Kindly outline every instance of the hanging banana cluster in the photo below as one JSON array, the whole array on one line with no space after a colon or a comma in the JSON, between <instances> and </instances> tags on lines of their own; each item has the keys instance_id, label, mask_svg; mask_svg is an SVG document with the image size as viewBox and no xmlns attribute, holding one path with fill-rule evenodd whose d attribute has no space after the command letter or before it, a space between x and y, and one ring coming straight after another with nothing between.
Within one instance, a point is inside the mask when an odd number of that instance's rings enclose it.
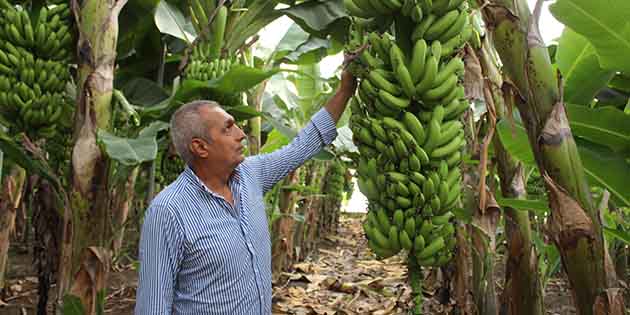
<instances>
[{"instance_id":1,"label":"hanging banana cluster","mask_svg":"<svg viewBox=\"0 0 630 315\"><path fill-rule=\"evenodd\" d=\"M71 77L67 65L72 48L71 17L69 8L67 4L44 6L40 9L36 19L31 19L29 12L22 7L14 7L6 1L0 1L0 111L4 117L12 120L18 130L29 132L31 136L49 138L57 133L57 124L64 111L69 108L64 96L66 84Z\"/></svg>"},{"instance_id":2,"label":"hanging banana cluster","mask_svg":"<svg viewBox=\"0 0 630 315\"><path fill-rule=\"evenodd\" d=\"M462 148L465 143L463 125L459 120L460 116L469 106L464 97L464 88L460 81L464 70L464 63L457 53L473 33L468 17L467 3L462 0L344 0L348 12L356 18L352 28L347 49L367 46L352 69L361 81L356 95L351 101L353 139L361 154L358 161L359 187L369 200L368 214L363 226L370 248L381 258L391 257L404 249L409 253L409 266L415 305L414 314L421 314L421 277L418 266L442 266L452 259L456 242L452 220L454 216L452 211L458 204L460 193ZM368 29L364 26L371 18L384 20L383 16L391 16L395 24L383 32Z\"/></svg>"},{"instance_id":3,"label":"hanging banana cluster","mask_svg":"<svg viewBox=\"0 0 630 315\"><path fill-rule=\"evenodd\" d=\"M201 38L196 43L192 51L191 58L184 72L184 77L188 79L203 81L213 80L221 77L229 71L234 65L238 64L238 59L227 52L223 51L225 32L228 21L228 8L225 4L217 8L213 0L190 0L189 11L193 25ZM242 103L242 97L239 92L238 94L220 95L213 95L214 100L219 102L224 105L234 106ZM209 19L214 15L209 25Z\"/></svg>"},{"instance_id":4,"label":"hanging banana cluster","mask_svg":"<svg viewBox=\"0 0 630 315\"><path fill-rule=\"evenodd\" d=\"M186 77L192 79L197 80L206 81L218 78L222 76L229 71L232 65L232 60L228 59L215 59L210 62L193 59L187 66Z\"/></svg>"},{"instance_id":5,"label":"hanging banana cluster","mask_svg":"<svg viewBox=\"0 0 630 315\"><path fill-rule=\"evenodd\" d=\"M234 62L232 58L222 58L221 50L223 45L224 35L227 22L228 8L224 5L217 9L215 7L213 1L196 0L192 0L189 9L193 24L201 38L193 48L191 60L186 69L185 76L190 79L207 81L220 77L228 71ZM204 28L206 28L211 15L215 9L217 10L216 14L210 25L209 32L204 32Z\"/></svg>"},{"instance_id":6,"label":"hanging banana cluster","mask_svg":"<svg viewBox=\"0 0 630 315\"><path fill-rule=\"evenodd\" d=\"M326 174L326 185L324 193L329 196L334 200L341 201L343 193L348 191L348 185L345 174L346 174L346 168L341 160L335 159L330 166L328 171Z\"/></svg>"}]
</instances>

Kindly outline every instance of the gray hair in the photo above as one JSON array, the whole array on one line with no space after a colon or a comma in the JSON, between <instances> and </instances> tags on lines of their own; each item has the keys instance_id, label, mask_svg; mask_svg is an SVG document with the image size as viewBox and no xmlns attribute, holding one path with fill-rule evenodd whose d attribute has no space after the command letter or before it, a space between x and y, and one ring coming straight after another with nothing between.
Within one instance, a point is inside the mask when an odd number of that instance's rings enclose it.
<instances>
[{"instance_id":1,"label":"gray hair","mask_svg":"<svg viewBox=\"0 0 630 315\"><path fill-rule=\"evenodd\" d=\"M201 115L200 110L203 106L211 109L220 106L217 102L205 100L199 100L184 104L172 115L170 123L170 132L171 140L178 154L184 161L187 165L191 165L194 158L190 150L189 146L193 138L200 138L210 142L208 129Z\"/></svg>"}]
</instances>

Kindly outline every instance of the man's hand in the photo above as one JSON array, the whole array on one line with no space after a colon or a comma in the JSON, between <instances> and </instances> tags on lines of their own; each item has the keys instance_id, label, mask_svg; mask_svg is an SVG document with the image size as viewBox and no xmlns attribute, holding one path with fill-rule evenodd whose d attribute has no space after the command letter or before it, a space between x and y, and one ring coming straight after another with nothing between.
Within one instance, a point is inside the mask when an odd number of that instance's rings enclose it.
<instances>
[{"instance_id":1,"label":"man's hand","mask_svg":"<svg viewBox=\"0 0 630 315\"><path fill-rule=\"evenodd\" d=\"M344 69L342 72L341 77L341 81L339 86L338 93L342 94L343 96L350 97L354 94L357 87L357 82L356 78L348 69Z\"/></svg>"}]
</instances>

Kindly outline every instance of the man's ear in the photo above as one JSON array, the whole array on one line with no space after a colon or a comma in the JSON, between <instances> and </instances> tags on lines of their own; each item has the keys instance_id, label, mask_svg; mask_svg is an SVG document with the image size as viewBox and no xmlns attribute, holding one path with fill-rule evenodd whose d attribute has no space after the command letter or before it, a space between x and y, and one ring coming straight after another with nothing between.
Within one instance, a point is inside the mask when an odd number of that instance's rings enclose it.
<instances>
[{"instance_id":1,"label":"man's ear","mask_svg":"<svg viewBox=\"0 0 630 315\"><path fill-rule=\"evenodd\" d=\"M194 138L191 142L189 146L190 151L196 156L202 158L206 158L208 155L208 144L204 141L200 139Z\"/></svg>"}]
</instances>

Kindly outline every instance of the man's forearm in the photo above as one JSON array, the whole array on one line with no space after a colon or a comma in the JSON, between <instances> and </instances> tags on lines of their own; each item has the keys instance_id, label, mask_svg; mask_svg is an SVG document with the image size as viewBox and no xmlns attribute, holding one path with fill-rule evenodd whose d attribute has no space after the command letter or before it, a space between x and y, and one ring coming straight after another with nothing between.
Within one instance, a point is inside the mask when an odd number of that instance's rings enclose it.
<instances>
[{"instance_id":1,"label":"man's forearm","mask_svg":"<svg viewBox=\"0 0 630 315\"><path fill-rule=\"evenodd\" d=\"M352 94L347 92L348 91L339 90L328 102L325 106L326 109L333 119L336 124L343 113Z\"/></svg>"}]
</instances>

